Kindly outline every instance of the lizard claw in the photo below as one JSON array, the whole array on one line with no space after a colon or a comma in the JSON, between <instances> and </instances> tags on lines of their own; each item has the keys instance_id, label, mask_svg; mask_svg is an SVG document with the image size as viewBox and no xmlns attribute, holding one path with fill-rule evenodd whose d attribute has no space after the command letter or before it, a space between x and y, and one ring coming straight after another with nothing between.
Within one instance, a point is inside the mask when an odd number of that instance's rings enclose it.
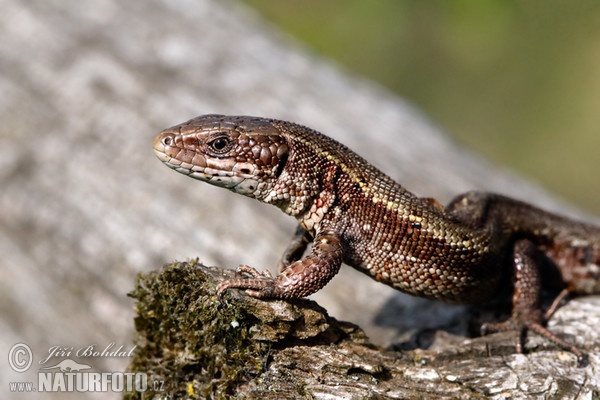
<instances>
[{"instance_id":1,"label":"lizard claw","mask_svg":"<svg viewBox=\"0 0 600 400\"><path fill-rule=\"evenodd\" d=\"M273 277L270 271L269 270L265 270L262 272L260 272L256 269L247 265L241 265L237 267L237 272L241 274L246 274L253 278L271 278Z\"/></svg>"},{"instance_id":2,"label":"lizard claw","mask_svg":"<svg viewBox=\"0 0 600 400\"><path fill-rule=\"evenodd\" d=\"M574 354L577 358L578 366L583 366L585 357L583 353L576 347L555 335L543 326L544 319L539 312L537 313L532 312L524 315L514 315L510 318L504 321L496 323L484 323L481 327L481 335L484 336L494 332L519 331L519 337L515 345L516 353L523 353L523 345L528 331L532 331L536 333L562 348Z\"/></svg>"},{"instance_id":3,"label":"lizard claw","mask_svg":"<svg viewBox=\"0 0 600 400\"><path fill-rule=\"evenodd\" d=\"M270 297L276 285L275 280L269 270L266 270L262 273L252 267L245 265L240 265L237 269L237 273L249 275L251 278L246 278L226 280L220 283L217 287L216 292L219 298L222 298L226 290L231 288L244 289L247 294L253 297L260 298Z\"/></svg>"}]
</instances>

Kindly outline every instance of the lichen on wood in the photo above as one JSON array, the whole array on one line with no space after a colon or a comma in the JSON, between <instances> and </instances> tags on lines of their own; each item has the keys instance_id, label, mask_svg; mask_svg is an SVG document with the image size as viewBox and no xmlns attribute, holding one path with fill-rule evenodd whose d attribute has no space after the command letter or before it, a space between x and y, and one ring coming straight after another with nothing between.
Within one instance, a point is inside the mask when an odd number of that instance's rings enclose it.
<instances>
[{"instance_id":1,"label":"lichen on wood","mask_svg":"<svg viewBox=\"0 0 600 400\"><path fill-rule=\"evenodd\" d=\"M300 300L290 303L279 301L265 302L231 291L221 299L216 297L215 288L219 281L232 275L234 271L205 267L194 262L176 262L160 270L139 275L136 287L129 295L137 300L135 326L137 333L137 347L135 356L130 365L130 370L148 372L150 381L164 381L163 389L172 395L203 398L209 396L231 395L237 386L250 381L263 374L273 354L287 347L307 345L329 345L351 337L355 340L367 339L359 328L347 323L340 323L328 317L325 311L314 302L307 300Z\"/></svg>"},{"instance_id":2,"label":"lichen on wood","mask_svg":"<svg viewBox=\"0 0 600 400\"><path fill-rule=\"evenodd\" d=\"M390 351L371 344L362 329L350 323L337 321L315 302L303 299L294 301L258 300L236 290L228 290L221 299L216 294L217 283L235 276L235 271L201 265L196 261L172 263L156 271L139 274L135 289L130 294L136 301L136 350L129 367L130 372L146 372L149 383L162 382L160 390L141 393L127 393L124 398L259 398L268 399L291 398L475 399L534 398L581 398L582 394L599 399L598 378L594 372L598 366L597 353L592 352L589 366L579 369L572 354L563 352L541 338L533 337L528 342L528 354L514 354L515 335L508 332L477 338L466 338L439 331L428 349ZM587 340L598 340L597 334Z\"/></svg>"}]
</instances>

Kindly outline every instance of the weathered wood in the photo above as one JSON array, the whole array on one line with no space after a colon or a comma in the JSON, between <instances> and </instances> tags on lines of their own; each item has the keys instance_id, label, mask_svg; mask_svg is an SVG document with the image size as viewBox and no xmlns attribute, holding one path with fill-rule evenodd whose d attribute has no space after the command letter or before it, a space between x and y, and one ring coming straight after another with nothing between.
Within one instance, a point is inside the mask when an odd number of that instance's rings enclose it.
<instances>
[{"instance_id":1,"label":"weathered wood","mask_svg":"<svg viewBox=\"0 0 600 400\"><path fill-rule=\"evenodd\" d=\"M233 277L233 271L205 267L195 262L170 264L159 271L140 274L136 288L130 295L137 300L136 309L137 348L129 370L136 372L149 372L148 382L164 382L163 391L144 393L144 396L190 397L195 398L232 396L242 398L280 399L285 398L363 398L369 396L380 399L488 399L587 398L600 395L592 369L577 368L575 356L559 351L546 341L533 339L526 355L514 354L514 334L500 334L471 339L439 333L434 337L429 350L388 351L370 343L362 330L354 324L338 322L312 301L261 301L231 289L220 300L214 292L219 282ZM564 317L583 306L575 301L560 311L553 328L559 332L573 327ZM600 343L600 334L595 332L585 346L597 347ZM588 305L595 310L596 318L600 318L600 297ZM141 398L142 393L132 393L127 398Z\"/></svg>"},{"instance_id":2,"label":"weathered wood","mask_svg":"<svg viewBox=\"0 0 600 400\"><path fill-rule=\"evenodd\" d=\"M38 362L52 346L129 344L133 330L132 300L125 296L132 289L137 271L152 270L167 262L199 256L206 265L236 266L243 263L261 268L274 267L295 224L276 209L188 179L164 168L151 152L151 138L161 129L203 113L252 114L292 120L316 128L350 146L410 189L445 201L460 192L475 188L498 191L556 209L561 204L535 186L489 164L457 146L412 107L376 85L348 75L270 29L246 9L230 1L175 2L155 0L140 2L95 1L1 0L0 9L0 107L0 255L1 349L4 355L16 342L25 342L33 348L34 365L27 373L17 374L7 367L1 370L2 381L37 381ZM443 328L465 333L463 319L468 315L464 309L410 298L378 284L346 267L343 272L315 297L333 316L361 325L376 344L395 343L429 328ZM589 312L573 321L579 344L594 343L582 327L594 327L594 313ZM96 371L121 371L128 362L120 357L88 360ZM583 309L595 301L590 298L572 303ZM548 385L560 385L563 379L551 374ZM591 349L598 369L598 346ZM589 386L593 379L578 381Z\"/></svg>"}]
</instances>

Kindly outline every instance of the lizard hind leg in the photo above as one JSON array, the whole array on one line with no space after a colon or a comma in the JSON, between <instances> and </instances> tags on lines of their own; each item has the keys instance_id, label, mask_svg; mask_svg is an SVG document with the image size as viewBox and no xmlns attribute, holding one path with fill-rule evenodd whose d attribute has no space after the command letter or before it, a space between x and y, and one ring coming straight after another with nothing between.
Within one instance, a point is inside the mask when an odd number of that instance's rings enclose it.
<instances>
[{"instance_id":1,"label":"lizard hind leg","mask_svg":"<svg viewBox=\"0 0 600 400\"><path fill-rule=\"evenodd\" d=\"M516 241L514 248L514 292L512 300L513 304L512 316L507 320L497 323L491 323L483 324L481 328L482 336L492 332L509 331L519 331L519 337L516 347L517 353L522 353L524 340L528 331L534 331L562 348L571 352L576 356L580 366L583 361L583 354L578 348L553 334L544 325L547 319L556 308L554 303L549 313L543 314L539 305L539 299L541 287L539 270L534 260L537 249L532 242L526 239ZM561 301L564 297L564 292L558 296Z\"/></svg>"}]
</instances>

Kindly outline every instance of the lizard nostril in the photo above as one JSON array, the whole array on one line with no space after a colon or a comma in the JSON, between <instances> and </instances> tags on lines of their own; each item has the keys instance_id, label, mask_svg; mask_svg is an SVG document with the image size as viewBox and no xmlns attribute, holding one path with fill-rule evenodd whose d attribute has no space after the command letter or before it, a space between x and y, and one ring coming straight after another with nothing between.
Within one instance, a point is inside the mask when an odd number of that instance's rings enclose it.
<instances>
[{"instance_id":1,"label":"lizard nostril","mask_svg":"<svg viewBox=\"0 0 600 400\"><path fill-rule=\"evenodd\" d=\"M166 147L174 146L175 140L175 134L168 132L163 131L156 136L153 140L153 148L157 151L164 151Z\"/></svg>"}]
</instances>

